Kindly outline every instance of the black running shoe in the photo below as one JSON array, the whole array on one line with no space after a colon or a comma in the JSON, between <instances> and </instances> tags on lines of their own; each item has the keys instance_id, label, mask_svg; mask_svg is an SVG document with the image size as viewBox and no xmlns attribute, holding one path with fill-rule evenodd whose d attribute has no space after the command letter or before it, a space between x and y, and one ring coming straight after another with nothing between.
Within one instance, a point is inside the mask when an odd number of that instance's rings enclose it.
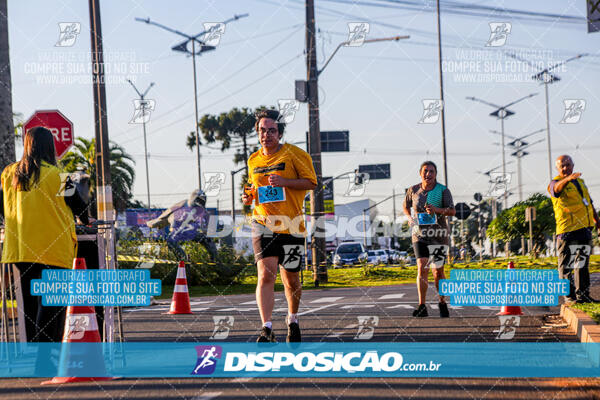
<instances>
[{"instance_id":1,"label":"black running shoe","mask_svg":"<svg viewBox=\"0 0 600 400\"><path fill-rule=\"evenodd\" d=\"M419 304L418 308L417 308L414 310L412 315L415 317L426 317L428 316L428 312L425 304Z\"/></svg>"},{"instance_id":2,"label":"black running shoe","mask_svg":"<svg viewBox=\"0 0 600 400\"><path fill-rule=\"evenodd\" d=\"M257 342L269 342L276 343L276 339L274 334L272 331L272 329L265 326L263 326L261 330L261 332L257 340Z\"/></svg>"},{"instance_id":3,"label":"black running shoe","mask_svg":"<svg viewBox=\"0 0 600 400\"><path fill-rule=\"evenodd\" d=\"M442 318L448 318L449 316L449 312L448 308L447 303L440 303L442 302L438 303L438 305L441 319Z\"/></svg>"},{"instance_id":4,"label":"black running shoe","mask_svg":"<svg viewBox=\"0 0 600 400\"><path fill-rule=\"evenodd\" d=\"M286 340L288 342L301 342L301 332L299 327L299 323L293 322L288 325L288 332Z\"/></svg>"}]
</instances>

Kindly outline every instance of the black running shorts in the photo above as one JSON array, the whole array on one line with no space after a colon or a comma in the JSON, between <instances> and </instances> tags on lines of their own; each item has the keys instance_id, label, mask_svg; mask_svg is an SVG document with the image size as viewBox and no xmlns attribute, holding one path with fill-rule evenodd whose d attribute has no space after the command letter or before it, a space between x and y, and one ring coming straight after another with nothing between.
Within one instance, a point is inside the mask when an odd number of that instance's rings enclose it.
<instances>
[{"instance_id":1,"label":"black running shorts","mask_svg":"<svg viewBox=\"0 0 600 400\"><path fill-rule=\"evenodd\" d=\"M280 265L288 271L293 272L299 272L302 267L304 259L304 243L306 238L284 233L274 233L258 222L252 222L252 241L255 258L255 262L268 257L277 257Z\"/></svg>"}]
</instances>

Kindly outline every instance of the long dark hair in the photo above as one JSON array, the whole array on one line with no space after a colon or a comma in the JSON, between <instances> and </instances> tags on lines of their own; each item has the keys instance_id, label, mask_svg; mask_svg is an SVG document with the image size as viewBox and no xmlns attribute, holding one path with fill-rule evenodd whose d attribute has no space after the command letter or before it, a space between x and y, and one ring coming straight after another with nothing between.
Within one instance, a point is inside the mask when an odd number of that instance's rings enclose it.
<instances>
[{"instance_id":1,"label":"long dark hair","mask_svg":"<svg viewBox=\"0 0 600 400\"><path fill-rule=\"evenodd\" d=\"M42 160L52 165L57 165L55 153L55 148L52 133L46 128L38 126L32 128L25 133L23 157L18 163L12 184L16 188L23 191L28 191L30 187L31 182L36 183L39 181Z\"/></svg>"}]
</instances>

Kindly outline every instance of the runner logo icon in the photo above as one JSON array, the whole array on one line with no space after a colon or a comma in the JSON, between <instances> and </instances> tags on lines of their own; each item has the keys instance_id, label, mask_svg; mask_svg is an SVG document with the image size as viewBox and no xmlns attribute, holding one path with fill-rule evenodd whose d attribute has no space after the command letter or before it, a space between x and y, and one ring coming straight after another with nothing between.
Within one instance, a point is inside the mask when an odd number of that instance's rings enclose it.
<instances>
[{"instance_id":1,"label":"runner logo icon","mask_svg":"<svg viewBox=\"0 0 600 400\"><path fill-rule=\"evenodd\" d=\"M354 47L362 46L370 30L370 24L365 22L352 22L348 24L349 34L347 42L346 41L345 46Z\"/></svg>"},{"instance_id":2,"label":"runner logo icon","mask_svg":"<svg viewBox=\"0 0 600 400\"><path fill-rule=\"evenodd\" d=\"M70 47L74 45L76 41L77 37L81 31L81 24L78 22L67 22L63 23L59 23L59 38L54 47Z\"/></svg>"},{"instance_id":3,"label":"runner logo icon","mask_svg":"<svg viewBox=\"0 0 600 400\"><path fill-rule=\"evenodd\" d=\"M220 192L222 185L225 184L226 178L225 173L221 172L204 172L204 179L205 185L203 190L207 196L217 196Z\"/></svg>"},{"instance_id":4,"label":"runner logo icon","mask_svg":"<svg viewBox=\"0 0 600 400\"><path fill-rule=\"evenodd\" d=\"M509 173L504 174L501 172L490 172L490 187L488 191L488 195L495 197L501 196L508 192L508 188L510 183L512 179L512 175Z\"/></svg>"},{"instance_id":5,"label":"runner logo icon","mask_svg":"<svg viewBox=\"0 0 600 400\"><path fill-rule=\"evenodd\" d=\"M225 32L225 24L220 22L209 22L203 24L206 32L203 38L204 44L207 46L217 46L220 42L222 36Z\"/></svg>"},{"instance_id":6,"label":"runner logo icon","mask_svg":"<svg viewBox=\"0 0 600 400\"><path fill-rule=\"evenodd\" d=\"M292 270L299 268L301 264L304 254L304 246L300 245L283 245L284 255L284 259L282 265L285 269Z\"/></svg>"},{"instance_id":7,"label":"runner logo icon","mask_svg":"<svg viewBox=\"0 0 600 400\"><path fill-rule=\"evenodd\" d=\"M504 46L507 40L509 34L511 33L512 27L511 23L505 22L489 22L490 30L490 37L486 44L486 47L499 47Z\"/></svg>"},{"instance_id":8,"label":"runner logo icon","mask_svg":"<svg viewBox=\"0 0 600 400\"><path fill-rule=\"evenodd\" d=\"M564 124L574 124L579 122L584 111L586 106L586 101L582 99L566 99L563 100L565 108L564 116L559 123Z\"/></svg>"},{"instance_id":9,"label":"runner logo icon","mask_svg":"<svg viewBox=\"0 0 600 400\"><path fill-rule=\"evenodd\" d=\"M378 325L379 320L378 316L358 316L358 331L354 338L356 340L369 340L373 337L375 329Z\"/></svg>"},{"instance_id":10,"label":"runner logo icon","mask_svg":"<svg viewBox=\"0 0 600 400\"><path fill-rule=\"evenodd\" d=\"M420 124L434 124L438 122L440 117L443 106L443 102L438 99L422 99L423 107L423 114L421 118L418 122Z\"/></svg>"},{"instance_id":11,"label":"runner logo icon","mask_svg":"<svg viewBox=\"0 0 600 400\"><path fill-rule=\"evenodd\" d=\"M295 117L296 112L300 109L300 104L298 100L292 99L278 99L278 107L280 115L279 114L278 122L280 122L288 124L293 122Z\"/></svg>"},{"instance_id":12,"label":"runner logo icon","mask_svg":"<svg viewBox=\"0 0 600 400\"><path fill-rule=\"evenodd\" d=\"M210 338L212 340L223 340L227 338L231 329L233 328L234 322L234 316L213 316L214 324L214 329L212 334Z\"/></svg>"},{"instance_id":13,"label":"runner logo icon","mask_svg":"<svg viewBox=\"0 0 600 400\"><path fill-rule=\"evenodd\" d=\"M587 245L570 245L569 248L570 254L570 258L568 264L568 269L579 269L584 268L590 255L591 251L591 246Z\"/></svg>"},{"instance_id":14,"label":"runner logo icon","mask_svg":"<svg viewBox=\"0 0 600 400\"><path fill-rule=\"evenodd\" d=\"M134 114L132 118L129 122L131 124L140 124L149 122L151 113L155 108L155 100L148 100L144 99L144 100L135 99L133 100L135 111L134 109Z\"/></svg>"},{"instance_id":15,"label":"runner logo icon","mask_svg":"<svg viewBox=\"0 0 600 400\"><path fill-rule=\"evenodd\" d=\"M75 315L69 316L68 323L68 330L67 335L69 340L80 340L84 337L86 330L90 329L90 317L86 315Z\"/></svg>"},{"instance_id":16,"label":"runner logo icon","mask_svg":"<svg viewBox=\"0 0 600 400\"><path fill-rule=\"evenodd\" d=\"M448 251L448 245L428 245L428 250L430 254L429 259L429 264L434 268L439 268L443 267Z\"/></svg>"},{"instance_id":17,"label":"runner logo icon","mask_svg":"<svg viewBox=\"0 0 600 400\"><path fill-rule=\"evenodd\" d=\"M192 375L209 375L214 373L217 364L217 360L222 357L222 346L208 346L205 345L201 346L195 346L198 355L198 359L195 367L191 374Z\"/></svg>"},{"instance_id":18,"label":"runner logo icon","mask_svg":"<svg viewBox=\"0 0 600 400\"><path fill-rule=\"evenodd\" d=\"M496 337L496 339L503 340L508 340L512 339L515 335L516 331L516 327L520 325L520 316L499 316L500 325L500 329L492 331L499 334Z\"/></svg>"}]
</instances>

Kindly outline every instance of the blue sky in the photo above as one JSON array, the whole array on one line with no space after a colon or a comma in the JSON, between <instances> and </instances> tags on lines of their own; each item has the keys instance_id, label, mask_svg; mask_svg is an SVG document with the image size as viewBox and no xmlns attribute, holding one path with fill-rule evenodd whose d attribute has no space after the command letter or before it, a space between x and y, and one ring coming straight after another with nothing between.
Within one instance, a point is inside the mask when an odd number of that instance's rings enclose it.
<instances>
[{"instance_id":1,"label":"blue sky","mask_svg":"<svg viewBox=\"0 0 600 400\"><path fill-rule=\"evenodd\" d=\"M256 0L234 1L100 1L107 66L107 92L109 135L137 159L135 197L145 202L146 194L142 127L132 124L134 91L124 79L132 79L142 88L155 81L149 96L157 105L147 126L152 204L165 207L187 196L197 183L195 153L185 148L185 137L193 128L192 59L170 50L181 38L158 28L134 21L135 17L149 18L187 33L202 32L204 22L219 22L236 14L249 13L249 17L228 24L217 50L198 57L199 114L224 112L236 107L276 105L278 99L294 98L294 80L305 78L303 1ZM500 122L488 115L494 109L465 99L471 95L501 106L533 92L539 94L510 108L516 114L505 121L506 134L518 136L546 127L543 87L528 78L532 69L503 55L507 51L516 51L540 64L555 63L579 53L590 53L587 57L571 62L556 71L562 80L550 86L550 110L553 154L570 153L595 197L600 198L600 170L596 155L600 147L598 116L600 72L599 45L600 33L588 34L584 23L568 24L559 21L539 23L495 15L475 17L442 13L442 22L449 184L456 201L472 201L473 193L488 191L488 178L478 173L501 165L500 137L490 133L490 129L500 130ZM317 0L318 60L320 64L348 34L348 22L369 21L371 38L410 34L409 40L342 48L320 77L321 130L350 130L350 153L324 153L323 170L326 177L351 171L360 164L391 163L392 180L371 181L364 195L377 201L418 181L418 164L429 158L441 165L441 124L418 124L423 112L422 100L439 98L436 17L428 7L417 11L383 1L359 1L386 7ZM86 81L90 47L87 1L45 1L27 2L8 0L8 10L14 110L28 117L36 109L58 108L74 123L76 135L90 138L94 136L91 86ZM585 0L521 1L470 1L474 4L584 17ZM530 155L523 159L524 195L545 191L548 180L546 142L531 147ZM230 208L229 171L233 169L232 154L203 148L202 168L204 172L225 172L227 179L220 196L209 198L209 205ZM290 142L303 141L308 122L305 103L301 105L284 138ZM56 47L60 22L80 22L81 33L72 47ZM578 124L560 124L566 99L585 99L586 107ZM490 35L490 22L509 22L512 28L503 47L485 47ZM336 203L345 203L355 199L343 196L347 180L336 181ZM382 214L392 213L390 201L378 207ZM507 171L517 172L513 162ZM543 132L532 140L545 138ZM519 200L514 194L509 203Z\"/></svg>"}]
</instances>

